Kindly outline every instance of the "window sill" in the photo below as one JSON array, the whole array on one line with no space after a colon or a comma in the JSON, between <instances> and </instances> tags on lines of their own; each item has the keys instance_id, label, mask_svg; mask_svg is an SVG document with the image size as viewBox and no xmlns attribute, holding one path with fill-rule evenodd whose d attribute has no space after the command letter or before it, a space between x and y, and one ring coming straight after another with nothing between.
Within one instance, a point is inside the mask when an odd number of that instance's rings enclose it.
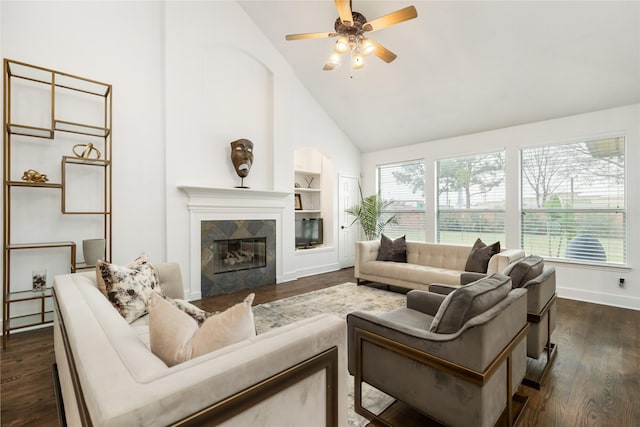
<instances>
[{"instance_id":1,"label":"window sill","mask_svg":"<svg viewBox=\"0 0 640 427\"><path fill-rule=\"evenodd\" d=\"M556 266L570 267L590 269L600 270L617 271L631 271L632 267L628 265L615 264L598 262L589 262L585 261L569 260L550 258L543 257L546 264Z\"/></svg>"}]
</instances>

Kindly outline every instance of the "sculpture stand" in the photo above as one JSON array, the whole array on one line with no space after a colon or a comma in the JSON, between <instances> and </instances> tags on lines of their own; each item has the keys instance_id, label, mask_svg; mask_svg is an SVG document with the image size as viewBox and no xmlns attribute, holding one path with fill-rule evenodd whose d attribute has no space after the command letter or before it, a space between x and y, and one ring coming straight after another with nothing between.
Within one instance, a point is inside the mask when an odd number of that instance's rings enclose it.
<instances>
[{"instance_id":1,"label":"sculpture stand","mask_svg":"<svg viewBox=\"0 0 640 427\"><path fill-rule=\"evenodd\" d=\"M241 177L241 184L240 186L236 186L233 188L241 188L248 189L251 187L244 186L244 177Z\"/></svg>"}]
</instances>

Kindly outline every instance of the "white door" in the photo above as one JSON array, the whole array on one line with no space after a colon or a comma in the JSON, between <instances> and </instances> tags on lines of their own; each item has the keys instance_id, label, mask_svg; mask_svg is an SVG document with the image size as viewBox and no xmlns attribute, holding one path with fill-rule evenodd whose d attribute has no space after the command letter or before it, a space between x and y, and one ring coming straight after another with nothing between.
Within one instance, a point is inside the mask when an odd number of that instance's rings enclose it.
<instances>
[{"instance_id":1,"label":"white door","mask_svg":"<svg viewBox=\"0 0 640 427\"><path fill-rule=\"evenodd\" d=\"M350 176L339 175L339 181L338 225L339 229L339 263L342 268L353 266L355 263L355 244L359 235L359 224L354 224L351 227L354 217L345 213L345 210L351 208L359 202L358 178Z\"/></svg>"}]
</instances>

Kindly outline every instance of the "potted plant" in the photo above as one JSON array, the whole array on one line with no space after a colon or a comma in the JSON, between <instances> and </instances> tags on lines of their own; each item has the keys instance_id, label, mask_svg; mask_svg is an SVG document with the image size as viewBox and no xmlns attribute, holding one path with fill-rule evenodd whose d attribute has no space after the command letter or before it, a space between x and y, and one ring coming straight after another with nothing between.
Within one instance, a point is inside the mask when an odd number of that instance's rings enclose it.
<instances>
[{"instance_id":1,"label":"potted plant","mask_svg":"<svg viewBox=\"0 0 640 427\"><path fill-rule=\"evenodd\" d=\"M359 204L344 211L354 217L352 224L359 222L367 240L374 240L378 238L388 224L397 224L396 214L392 215L386 219L383 219L384 210L394 203L392 200L384 200L379 194L374 194L365 198L363 196L361 187L359 185L360 200Z\"/></svg>"}]
</instances>

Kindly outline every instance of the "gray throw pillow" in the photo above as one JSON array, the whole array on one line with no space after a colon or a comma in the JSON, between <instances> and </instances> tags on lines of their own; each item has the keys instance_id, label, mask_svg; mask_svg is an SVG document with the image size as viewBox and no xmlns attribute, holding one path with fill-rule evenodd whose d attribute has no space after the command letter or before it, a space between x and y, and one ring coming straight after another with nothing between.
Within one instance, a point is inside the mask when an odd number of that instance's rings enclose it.
<instances>
[{"instance_id":1,"label":"gray throw pillow","mask_svg":"<svg viewBox=\"0 0 640 427\"><path fill-rule=\"evenodd\" d=\"M542 257L532 255L524 258L515 263L511 269L507 274L511 277L513 289L521 287L530 280L538 276L543 272L544 264Z\"/></svg>"},{"instance_id":2,"label":"gray throw pillow","mask_svg":"<svg viewBox=\"0 0 640 427\"><path fill-rule=\"evenodd\" d=\"M390 261L406 263L407 262L406 249L406 236L403 236L394 240L392 240L383 234L382 235L378 254L376 260L381 261Z\"/></svg>"},{"instance_id":3,"label":"gray throw pillow","mask_svg":"<svg viewBox=\"0 0 640 427\"><path fill-rule=\"evenodd\" d=\"M444 334L449 334L456 333L468 321L472 318L488 310L506 297L511 290L511 281L509 277L498 273L492 275L461 287L457 289L448 295L440 306L430 326L429 331Z\"/></svg>"},{"instance_id":4,"label":"gray throw pillow","mask_svg":"<svg viewBox=\"0 0 640 427\"><path fill-rule=\"evenodd\" d=\"M493 244L488 246L478 238L472 248L465 265L465 271L471 272L486 273L490 259L494 255L500 252L500 241L496 242Z\"/></svg>"}]
</instances>

